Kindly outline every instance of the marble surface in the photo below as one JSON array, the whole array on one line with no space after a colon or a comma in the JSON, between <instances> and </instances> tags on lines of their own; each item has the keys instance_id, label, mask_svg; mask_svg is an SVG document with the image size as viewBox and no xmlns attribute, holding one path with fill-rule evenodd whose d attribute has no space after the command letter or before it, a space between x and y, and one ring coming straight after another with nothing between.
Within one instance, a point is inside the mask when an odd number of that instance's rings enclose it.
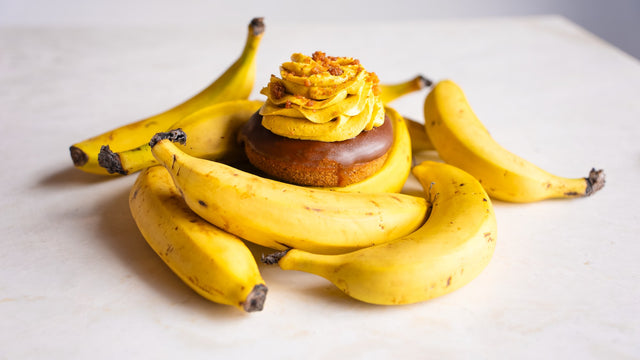
<instances>
[{"instance_id":1,"label":"marble surface","mask_svg":"<svg viewBox=\"0 0 640 360\"><path fill-rule=\"evenodd\" d=\"M106 178L82 173L72 167L67 146L91 135L165 109L204 87L240 53L246 26L150 27L0 28L0 117L3 129L0 216L0 359L146 358L236 359L259 355L263 359L390 358L444 358L448 359L543 358L605 359L640 358L640 217L638 208L640 168L640 62L559 16L417 22L306 24L268 22L259 57L257 87L252 97L292 52L324 51L330 54L354 56L386 82L400 81L421 73L437 80L450 77L462 86L479 117L501 144L552 172L571 177L584 177L591 167L605 168L608 185L591 198L530 204L495 203L499 232L494 260L476 280L452 294L414 305L392 307L372 306L348 298L321 277L260 266L270 292L263 312L248 314L208 302L189 289L153 253L139 233L128 210L127 195L135 177ZM407 116L422 121L422 105L426 90L399 100L393 106Z\"/></svg>"}]
</instances>

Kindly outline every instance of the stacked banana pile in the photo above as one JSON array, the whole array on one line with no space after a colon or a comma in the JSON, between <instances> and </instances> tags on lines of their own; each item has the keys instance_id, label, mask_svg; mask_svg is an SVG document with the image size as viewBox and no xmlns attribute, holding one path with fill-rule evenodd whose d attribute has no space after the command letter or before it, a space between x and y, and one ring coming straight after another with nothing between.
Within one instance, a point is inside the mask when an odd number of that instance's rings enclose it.
<instances>
[{"instance_id":1,"label":"stacked banana pile","mask_svg":"<svg viewBox=\"0 0 640 360\"><path fill-rule=\"evenodd\" d=\"M462 90L452 80L434 84L424 103L425 124L404 119L386 104L399 97L432 84L421 76L402 83L381 86L381 98L387 115L393 124L394 144L382 169L365 181L340 188L313 188L288 184L265 178L230 165L244 156L234 136L250 116L263 107L263 102L247 100L253 88L257 50L264 32L262 18L251 20L245 48L238 60L208 87L187 101L165 112L77 143L70 147L72 160L78 169L95 174L129 174L141 171L130 193L129 202L132 214L142 234L151 247L182 280L202 296L214 302L235 306L246 312L262 310L268 292L255 258L246 245L246 240L275 250L261 259L266 264L277 264L283 269L309 272L326 278L351 297L374 304L405 304L423 301L454 291L474 279L489 263L496 245L497 227L491 199L515 202L529 202L552 198L571 198L591 195L604 186L604 172L592 169L587 178L567 178L556 176L509 152L494 141L472 110ZM411 171L424 188L424 197L400 193ZM427 161L412 167L412 151L435 150L444 162Z\"/></svg>"}]
</instances>

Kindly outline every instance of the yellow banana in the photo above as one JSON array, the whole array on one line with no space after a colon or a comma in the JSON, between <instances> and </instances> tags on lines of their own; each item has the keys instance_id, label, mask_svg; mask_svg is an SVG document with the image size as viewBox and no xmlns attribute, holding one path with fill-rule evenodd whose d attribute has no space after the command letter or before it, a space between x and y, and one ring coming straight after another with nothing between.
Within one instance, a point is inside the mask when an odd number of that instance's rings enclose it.
<instances>
[{"instance_id":1,"label":"yellow banana","mask_svg":"<svg viewBox=\"0 0 640 360\"><path fill-rule=\"evenodd\" d=\"M169 267L189 286L199 294L207 299L217 303L231 305L248 312L262 310L267 290L253 255L242 240L211 225L194 213L188 208L174 184L170 175L164 167L156 166L147 169L140 174L130 193L129 202L131 211L137 225L147 242Z\"/></svg>"},{"instance_id":2,"label":"yellow banana","mask_svg":"<svg viewBox=\"0 0 640 360\"><path fill-rule=\"evenodd\" d=\"M184 141L184 133L177 131L156 134L151 142L152 152L158 161L168 169L187 204L195 213L222 229L254 243L280 250L295 247L319 253L340 253L383 242L408 234L421 225L426 215L427 205L424 198L394 193L347 193L316 189L288 184L260 177L217 162L196 158L181 151L172 141Z\"/></svg>"},{"instance_id":3,"label":"yellow banana","mask_svg":"<svg viewBox=\"0 0 640 360\"><path fill-rule=\"evenodd\" d=\"M435 150L435 149L426 132L424 124L412 119L405 117L406 126L407 126L411 142L412 152L415 153L425 151Z\"/></svg>"},{"instance_id":4,"label":"yellow banana","mask_svg":"<svg viewBox=\"0 0 640 360\"><path fill-rule=\"evenodd\" d=\"M418 75L410 80L392 84L379 84L380 92L379 98L385 105L403 96L408 94L422 89L426 87L430 87L432 85L432 81L422 75Z\"/></svg>"},{"instance_id":5,"label":"yellow banana","mask_svg":"<svg viewBox=\"0 0 640 360\"><path fill-rule=\"evenodd\" d=\"M478 179L493 198L511 202L532 202L552 198L571 198L591 195L602 188L605 182L604 171L592 169L586 178L568 178L557 176L508 151L496 142L473 112L461 88L452 81L446 80L438 83L427 96L424 105L425 129L440 157L446 162L464 169Z\"/></svg>"},{"instance_id":6,"label":"yellow banana","mask_svg":"<svg viewBox=\"0 0 640 360\"><path fill-rule=\"evenodd\" d=\"M109 145L112 151L121 151L133 148L150 139L156 132L168 130L172 124L185 116L205 107L224 101L248 98L252 91L255 79L256 65L256 54L264 32L264 24L262 18L254 18L249 25L249 30L244 49L239 58L218 78L211 84L200 92L184 102L162 113L129 124L112 130L75 144L70 147L70 154L74 164L77 168L89 173L102 174L108 174L105 168L101 167L98 162L98 154L102 145Z\"/></svg>"},{"instance_id":7,"label":"yellow banana","mask_svg":"<svg viewBox=\"0 0 640 360\"><path fill-rule=\"evenodd\" d=\"M413 172L422 185L431 204L431 212L425 224L413 233L386 243L339 255L322 255L295 249L272 254L262 258L265 263L277 263L282 269L309 272L323 277L334 283L338 288L351 297L368 303L388 305L413 303L428 300L454 291L476 278L488 264L494 251L496 240L496 220L490 199L479 182L472 176L462 170L447 164L427 161L415 167Z\"/></svg>"},{"instance_id":8,"label":"yellow banana","mask_svg":"<svg viewBox=\"0 0 640 360\"><path fill-rule=\"evenodd\" d=\"M419 75L407 81L396 83L379 84L380 92L380 98L385 105L403 96L433 85L432 81L422 75ZM406 125L410 135L410 141L413 153L426 150L434 150L434 148L425 132L423 124L411 119L405 117Z\"/></svg>"},{"instance_id":9,"label":"yellow banana","mask_svg":"<svg viewBox=\"0 0 640 360\"><path fill-rule=\"evenodd\" d=\"M411 171L412 157L411 141L406 123L400 114L392 108L385 107L386 114L393 125L394 137L392 146L382 167L375 174L364 180L344 187L326 188L327 189L345 192L376 193L381 192L393 193L401 191Z\"/></svg>"},{"instance_id":10,"label":"yellow banana","mask_svg":"<svg viewBox=\"0 0 640 360\"><path fill-rule=\"evenodd\" d=\"M219 103L195 112L176 122L171 128L175 129L179 128L188 134L186 144L180 146L183 151L196 157L214 160L235 160L243 158L243 150L237 143L236 135L239 130L258 109L262 106L263 102L248 100L237 100ZM100 165L110 173L116 173L124 175L129 174L150 166L157 165L157 161L151 151L148 138L142 145L132 149L115 153L107 146L103 146L98 157Z\"/></svg>"}]
</instances>

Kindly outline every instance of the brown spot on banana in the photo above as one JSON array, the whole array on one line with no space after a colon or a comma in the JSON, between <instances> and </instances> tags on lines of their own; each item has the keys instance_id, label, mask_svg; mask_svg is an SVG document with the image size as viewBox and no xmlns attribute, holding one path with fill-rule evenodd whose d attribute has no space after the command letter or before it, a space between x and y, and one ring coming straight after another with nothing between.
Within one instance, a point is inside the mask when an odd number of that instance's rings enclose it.
<instances>
[{"instance_id":1,"label":"brown spot on banana","mask_svg":"<svg viewBox=\"0 0 640 360\"><path fill-rule=\"evenodd\" d=\"M304 206L305 210L316 212L322 212L325 210L321 208L315 208L308 206L304 205L306 206Z\"/></svg>"},{"instance_id":2,"label":"brown spot on banana","mask_svg":"<svg viewBox=\"0 0 640 360\"><path fill-rule=\"evenodd\" d=\"M171 244L170 243L165 251L165 257L172 253L174 249L174 246Z\"/></svg>"}]
</instances>

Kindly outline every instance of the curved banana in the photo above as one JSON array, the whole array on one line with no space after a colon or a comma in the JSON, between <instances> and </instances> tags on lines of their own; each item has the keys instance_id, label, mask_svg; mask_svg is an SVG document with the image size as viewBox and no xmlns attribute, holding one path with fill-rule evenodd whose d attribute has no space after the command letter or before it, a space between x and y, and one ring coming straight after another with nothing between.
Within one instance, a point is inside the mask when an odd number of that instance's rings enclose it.
<instances>
[{"instance_id":1,"label":"curved banana","mask_svg":"<svg viewBox=\"0 0 640 360\"><path fill-rule=\"evenodd\" d=\"M187 204L194 212L221 229L257 244L281 250L294 247L320 253L341 253L387 241L411 232L422 224L426 215L427 205L425 199L404 194L388 193L363 194L322 190L288 184L260 177L217 162L196 158L181 151L172 141L184 141L184 134L180 130L157 134L151 141L152 151L157 160L168 169Z\"/></svg>"},{"instance_id":2,"label":"curved banana","mask_svg":"<svg viewBox=\"0 0 640 360\"><path fill-rule=\"evenodd\" d=\"M229 160L235 160L243 157L243 150L237 143L236 137L239 130L258 109L262 106L263 102L248 100L237 100L219 103L195 112L176 122L171 128L175 129L179 128L188 134L186 144L180 146L183 151L196 157L214 160L224 159ZM115 153L107 146L103 146L98 157L100 166L104 167L109 173L115 173L126 175L140 170L144 168L158 164L152 153L147 139L144 144L132 149Z\"/></svg>"},{"instance_id":3,"label":"curved banana","mask_svg":"<svg viewBox=\"0 0 640 360\"><path fill-rule=\"evenodd\" d=\"M393 124L394 137L392 146L383 165L377 172L366 179L356 183L341 187L323 188L326 189L347 192L374 193L383 192L392 193L401 191L411 171L412 159L412 150L411 141L406 123L401 115L391 107L385 107L386 114Z\"/></svg>"},{"instance_id":4,"label":"curved banana","mask_svg":"<svg viewBox=\"0 0 640 360\"><path fill-rule=\"evenodd\" d=\"M432 85L432 81L422 75L418 75L413 78L406 81L401 82L392 84L380 84L379 86L380 92L379 96L381 101L385 104L387 104L403 96L408 94L422 89L426 87L430 87Z\"/></svg>"},{"instance_id":5,"label":"curved banana","mask_svg":"<svg viewBox=\"0 0 640 360\"><path fill-rule=\"evenodd\" d=\"M496 142L473 112L461 88L449 79L438 83L427 96L424 105L425 127L429 137L441 158L448 163L460 167L477 178L493 198L511 202L532 202L552 198L570 198L590 195L601 189L605 182L604 171L592 169L587 178L565 178L551 174L528 161L511 153Z\"/></svg>"},{"instance_id":6,"label":"curved banana","mask_svg":"<svg viewBox=\"0 0 640 360\"><path fill-rule=\"evenodd\" d=\"M231 305L248 312L262 310L267 291L254 257L242 240L215 227L199 217L188 208L174 184L169 174L164 167L156 166L147 169L140 174L130 193L129 202L132 215L143 236L151 247L173 271L177 275L189 286L203 297L214 302Z\"/></svg>"},{"instance_id":7,"label":"curved banana","mask_svg":"<svg viewBox=\"0 0 640 360\"><path fill-rule=\"evenodd\" d=\"M185 116L210 105L225 101L248 98L253 89L256 69L256 56L265 28L262 18L254 18L249 25L249 30L244 49L239 58L218 78L211 84L200 92L184 102L162 113L112 130L75 144L70 147L70 154L74 164L77 168L89 173L102 174L108 174L105 168L101 167L98 162L98 154L102 145L109 145L113 151L120 151L132 148L150 139L156 132L168 130L172 124Z\"/></svg>"},{"instance_id":8,"label":"curved banana","mask_svg":"<svg viewBox=\"0 0 640 360\"><path fill-rule=\"evenodd\" d=\"M413 168L413 172L422 185L431 204L431 212L425 224L413 233L386 243L339 255L321 255L297 249L276 253L262 258L264 263L277 263L282 269L309 272L326 278L349 296L368 303L388 305L413 303L423 301L452 292L474 279L488 264L494 251L496 240L496 219L490 199L479 182L472 176L462 170L447 164L427 161Z\"/></svg>"}]
</instances>

